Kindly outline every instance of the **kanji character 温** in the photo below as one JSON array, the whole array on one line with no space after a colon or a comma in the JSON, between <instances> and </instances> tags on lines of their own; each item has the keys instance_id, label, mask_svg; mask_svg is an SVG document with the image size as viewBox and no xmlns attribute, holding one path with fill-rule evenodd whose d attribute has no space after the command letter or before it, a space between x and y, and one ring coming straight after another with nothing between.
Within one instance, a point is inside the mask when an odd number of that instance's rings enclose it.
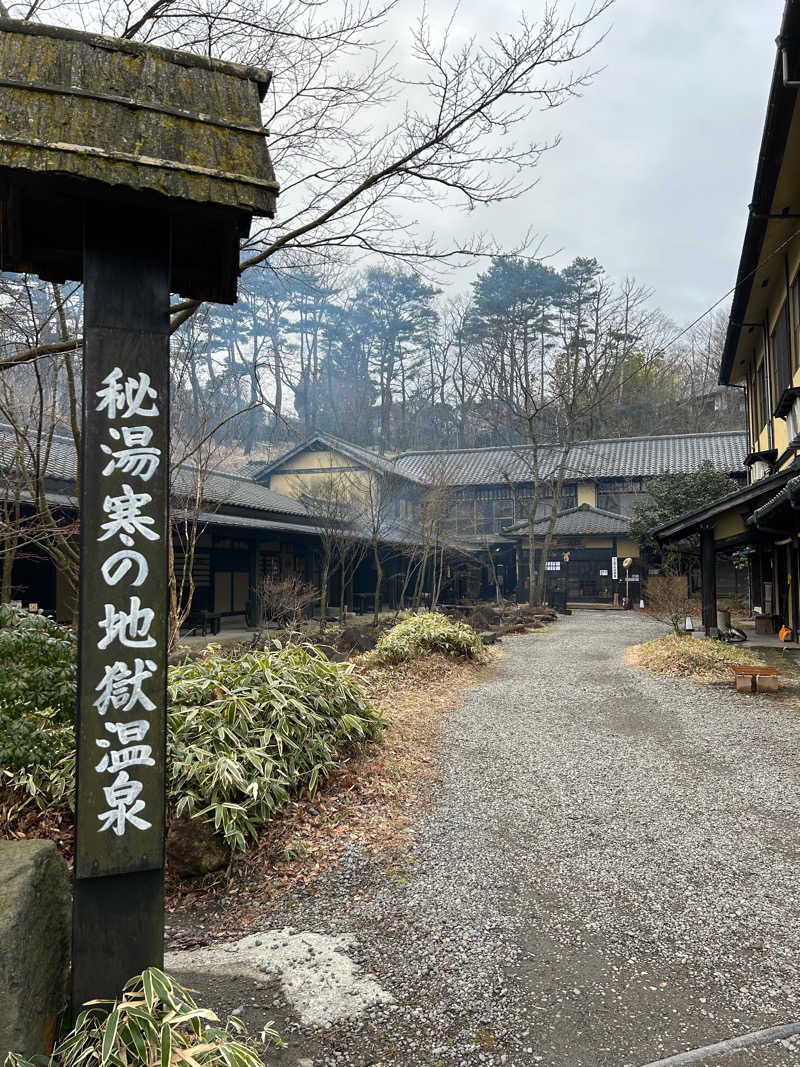
<instances>
[{"instance_id":1,"label":"kanji character \u6e29","mask_svg":"<svg viewBox=\"0 0 800 1067\"><path fill-rule=\"evenodd\" d=\"M99 763L95 768L96 772L101 773L108 772L115 773L134 766L154 766L155 762L151 755L152 751L151 746L140 744L106 752ZM96 743L98 747L105 748L109 747L111 742L105 739L98 739Z\"/></svg>"},{"instance_id":2,"label":"kanji character \u6e29","mask_svg":"<svg viewBox=\"0 0 800 1067\"><path fill-rule=\"evenodd\" d=\"M146 399L157 399L157 390L150 385L150 375L140 371L137 377L125 377L121 368L115 367L102 381L103 388L95 392L99 402L95 410L99 412L106 410L109 418L130 418L134 416L155 417L159 412L154 403L149 409L143 406Z\"/></svg>"},{"instance_id":3,"label":"kanji character \u6e29","mask_svg":"<svg viewBox=\"0 0 800 1067\"><path fill-rule=\"evenodd\" d=\"M154 711L155 705L142 690L143 683L153 676L157 666L154 660L137 658L134 661L134 670L130 669L126 663L119 661L105 666L103 678L95 688L101 694L93 703L101 716L105 716L110 706L116 711L128 712L138 705L146 711Z\"/></svg>"}]
</instances>

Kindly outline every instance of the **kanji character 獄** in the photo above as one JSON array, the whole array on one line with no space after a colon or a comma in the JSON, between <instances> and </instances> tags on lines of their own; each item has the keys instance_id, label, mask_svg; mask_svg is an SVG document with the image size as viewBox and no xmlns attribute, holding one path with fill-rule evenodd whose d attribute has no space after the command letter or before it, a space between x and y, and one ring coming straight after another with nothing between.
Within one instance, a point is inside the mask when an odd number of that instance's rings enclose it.
<instances>
[{"instance_id":1,"label":"kanji character \u7344","mask_svg":"<svg viewBox=\"0 0 800 1067\"><path fill-rule=\"evenodd\" d=\"M146 711L154 711L155 705L142 690L142 684L152 677L157 665L153 660L134 659L134 670L130 669L126 663L119 661L105 666L103 678L95 688L100 695L93 703L102 717L107 713L109 706L117 711L128 712L138 705Z\"/></svg>"}]
</instances>

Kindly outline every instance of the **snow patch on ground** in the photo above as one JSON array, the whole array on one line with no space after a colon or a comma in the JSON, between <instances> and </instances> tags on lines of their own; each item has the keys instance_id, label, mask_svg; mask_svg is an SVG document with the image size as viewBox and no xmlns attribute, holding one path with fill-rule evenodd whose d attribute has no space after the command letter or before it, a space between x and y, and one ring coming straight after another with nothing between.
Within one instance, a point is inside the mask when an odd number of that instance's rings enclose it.
<instances>
[{"instance_id":1,"label":"snow patch on ground","mask_svg":"<svg viewBox=\"0 0 800 1067\"><path fill-rule=\"evenodd\" d=\"M327 1027L342 1020L359 1016L375 1005L392 1002L393 998L369 975L360 975L360 969L346 953L356 939L346 935L330 936L307 931L293 932L288 928L249 935L239 940L206 947L168 953L164 964L169 972L212 972L216 974L242 974L265 983L278 976L285 996L291 1003L303 1024Z\"/></svg>"}]
</instances>

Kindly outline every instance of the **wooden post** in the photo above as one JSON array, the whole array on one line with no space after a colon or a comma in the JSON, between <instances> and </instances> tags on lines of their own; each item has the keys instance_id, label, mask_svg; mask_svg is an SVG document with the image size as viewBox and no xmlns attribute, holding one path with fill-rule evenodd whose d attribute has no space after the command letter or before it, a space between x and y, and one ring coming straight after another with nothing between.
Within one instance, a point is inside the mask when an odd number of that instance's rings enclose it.
<instances>
[{"instance_id":1,"label":"wooden post","mask_svg":"<svg viewBox=\"0 0 800 1067\"><path fill-rule=\"evenodd\" d=\"M158 212L88 206L84 224L84 329L78 723L77 727L76 848L73 914L72 1017L87 999L119 997L125 983L143 968L163 962L166 682L168 607L169 365L169 300L170 224Z\"/></svg>"},{"instance_id":2,"label":"wooden post","mask_svg":"<svg viewBox=\"0 0 800 1067\"><path fill-rule=\"evenodd\" d=\"M716 577L714 539L713 527L702 527L701 532L701 567L702 613L703 626L707 637L717 634Z\"/></svg>"}]
</instances>

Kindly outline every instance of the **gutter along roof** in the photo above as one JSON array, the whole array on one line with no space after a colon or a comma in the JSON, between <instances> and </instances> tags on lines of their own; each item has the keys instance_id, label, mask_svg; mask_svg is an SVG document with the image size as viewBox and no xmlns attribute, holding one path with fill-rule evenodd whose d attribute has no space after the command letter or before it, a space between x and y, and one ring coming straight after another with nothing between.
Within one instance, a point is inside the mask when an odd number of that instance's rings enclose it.
<instances>
[{"instance_id":1,"label":"gutter along roof","mask_svg":"<svg viewBox=\"0 0 800 1067\"><path fill-rule=\"evenodd\" d=\"M762 254L771 252L765 247L768 231L777 247L800 229L800 218L766 218L771 214L800 215L800 203L775 203L797 99L797 88L784 86L780 46L775 60L750 209L742 250L718 380L720 385L730 385L743 327L751 328L752 324L746 321ZM778 41L786 40L790 55L790 77L800 76L800 3L796 0L787 0ZM778 259L778 271L783 274L783 263Z\"/></svg>"}]
</instances>

